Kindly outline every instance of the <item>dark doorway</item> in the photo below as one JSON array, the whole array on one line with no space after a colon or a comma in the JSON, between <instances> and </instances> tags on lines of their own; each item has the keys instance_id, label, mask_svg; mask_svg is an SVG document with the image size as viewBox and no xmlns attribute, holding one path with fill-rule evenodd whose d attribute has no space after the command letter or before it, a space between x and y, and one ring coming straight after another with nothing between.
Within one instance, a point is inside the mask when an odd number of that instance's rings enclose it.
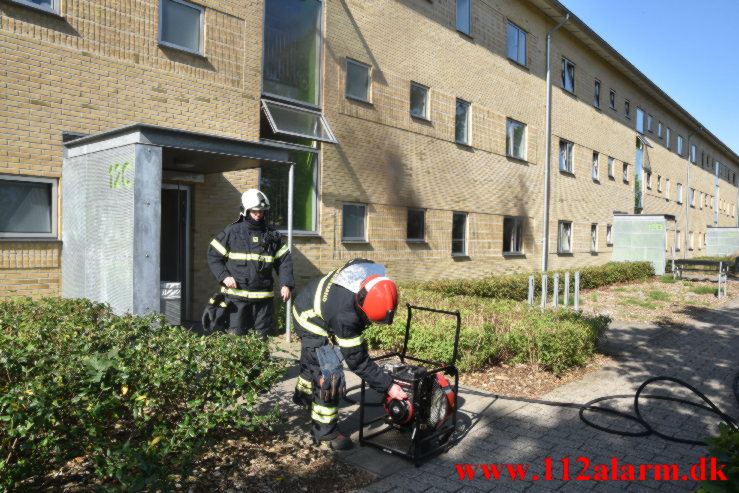
<instances>
[{"instance_id":1,"label":"dark doorway","mask_svg":"<svg viewBox=\"0 0 739 493\"><path fill-rule=\"evenodd\" d=\"M180 311L183 323L189 319L189 288L190 266L189 252L190 238L190 190L189 186L164 184L162 189L161 206L160 282L175 283L180 283L181 288Z\"/></svg>"}]
</instances>

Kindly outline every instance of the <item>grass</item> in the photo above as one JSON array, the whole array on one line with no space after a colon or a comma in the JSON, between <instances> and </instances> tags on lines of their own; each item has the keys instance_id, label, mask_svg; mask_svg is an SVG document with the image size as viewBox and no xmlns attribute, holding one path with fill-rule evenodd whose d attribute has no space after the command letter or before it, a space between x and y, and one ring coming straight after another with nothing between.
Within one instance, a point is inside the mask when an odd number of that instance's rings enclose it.
<instances>
[{"instance_id":1,"label":"grass","mask_svg":"<svg viewBox=\"0 0 739 493\"><path fill-rule=\"evenodd\" d=\"M664 275L659 277L660 282L670 284L675 283L679 280L677 278L673 278L671 274L667 275Z\"/></svg>"},{"instance_id":2,"label":"grass","mask_svg":"<svg viewBox=\"0 0 739 493\"><path fill-rule=\"evenodd\" d=\"M636 298L626 298L619 301L618 304L626 306L630 305L637 306L653 310L657 308L657 305L651 302L643 300Z\"/></svg>"},{"instance_id":3,"label":"grass","mask_svg":"<svg viewBox=\"0 0 739 493\"><path fill-rule=\"evenodd\" d=\"M599 299L597 292L594 292L590 294L589 299L591 301L595 303L596 303L600 300Z\"/></svg>"},{"instance_id":4,"label":"grass","mask_svg":"<svg viewBox=\"0 0 739 493\"><path fill-rule=\"evenodd\" d=\"M696 294L716 294L717 290L717 288L710 286L694 286L690 291Z\"/></svg>"},{"instance_id":5,"label":"grass","mask_svg":"<svg viewBox=\"0 0 739 493\"><path fill-rule=\"evenodd\" d=\"M671 298L670 297L669 293L659 290L652 290L647 293L647 296L651 299L657 301L667 301Z\"/></svg>"},{"instance_id":6,"label":"grass","mask_svg":"<svg viewBox=\"0 0 739 493\"><path fill-rule=\"evenodd\" d=\"M615 287L611 288L611 291L616 292L628 292L631 290L625 287L622 287L618 286L620 287Z\"/></svg>"}]
</instances>

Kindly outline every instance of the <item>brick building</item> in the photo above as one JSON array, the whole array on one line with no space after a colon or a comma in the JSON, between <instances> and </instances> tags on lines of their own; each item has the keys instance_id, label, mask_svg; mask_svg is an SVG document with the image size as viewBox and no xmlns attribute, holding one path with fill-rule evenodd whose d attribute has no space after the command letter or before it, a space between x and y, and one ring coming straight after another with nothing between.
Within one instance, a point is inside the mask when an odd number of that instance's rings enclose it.
<instances>
[{"instance_id":1,"label":"brick building","mask_svg":"<svg viewBox=\"0 0 739 493\"><path fill-rule=\"evenodd\" d=\"M287 226L288 163L294 163L293 250L299 284L354 257L364 256L386 263L393 278L469 277L600 264L610 260L613 213L666 214L676 218L668 249L675 245L678 256L704 256L706 229L711 226L737 226L739 157L574 15L551 34L551 134L547 136L547 33L565 19L566 8L554 0L201 0L0 0L0 258L0 295L62 295L65 251L89 263L100 256L108 271L137 264L137 249L101 251L89 235L79 239L78 211L89 211L85 235L95 229L94 212L124 221L140 203L131 187L141 179L150 185L159 252L147 251L149 281L182 281L189 318L216 287L204 259L209 240L237 216L240 192L261 186L272 200L271 221ZM88 179L74 173L73 159L94 155L107 158L89 161L108 190L74 191ZM159 152L160 174L145 175L134 148ZM102 273L95 279L98 294L117 282ZM546 141L550 141L549 194L545 194ZM68 264L69 284L77 283L75 264ZM121 281L134 289L136 272ZM116 231L96 230L101 242Z\"/></svg>"}]
</instances>

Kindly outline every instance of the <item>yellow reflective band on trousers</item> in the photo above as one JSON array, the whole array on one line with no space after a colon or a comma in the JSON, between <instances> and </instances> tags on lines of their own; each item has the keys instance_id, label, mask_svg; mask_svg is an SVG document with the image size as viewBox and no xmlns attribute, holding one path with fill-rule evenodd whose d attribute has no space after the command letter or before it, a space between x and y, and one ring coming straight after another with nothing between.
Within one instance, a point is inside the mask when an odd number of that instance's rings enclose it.
<instances>
[{"instance_id":1,"label":"yellow reflective band on trousers","mask_svg":"<svg viewBox=\"0 0 739 493\"><path fill-rule=\"evenodd\" d=\"M235 260L243 260L260 261L268 263L274 262L274 257L266 255L255 254L249 253L244 253L230 252L224 255L229 258Z\"/></svg>"},{"instance_id":2,"label":"yellow reflective band on trousers","mask_svg":"<svg viewBox=\"0 0 739 493\"><path fill-rule=\"evenodd\" d=\"M266 292L241 290L222 287L221 289L221 293L230 294L232 295L250 299L263 299L273 297L274 293L271 291Z\"/></svg>"},{"instance_id":3,"label":"yellow reflective band on trousers","mask_svg":"<svg viewBox=\"0 0 739 493\"><path fill-rule=\"evenodd\" d=\"M228 252L226 248L222 245L215 239L213 239L210 244L216 250L224 256L228 256Z\"/></svg>"},{"instance_id":4,"label":"yellow reflective band on trousers","mask_svg":"<svg viewBox=\"0 0 739 493\"><path fill-rule=\"evenodd\" d=\"M323 406L313 403L311 416L313 420L318 421L324 423L329 423L337 419L338 415L338 407L329 407Z\"/></svg>"},{"instance_id":5,"label":"yellow reflective band on trousers","mask_svg":"<svg viewBox=\"0 0 739 493\"><path fill-rule=\"evenodd\" d=\"M328 337L328 332L319 326L313 323L308 320L309 316L314 314L311 309L301 314L297 312L296 306L293 306L293 315L297 322L305 329L319 336Z\"/></svg>"},{"instance_id":6,"label":"yellow reflective band on trousers","mask_svg":"<svg viewBox=\"0 0 739 493\"><path fill-rule=\"evenodd\" d=\"M300 376L299 376L297 381L296 388L301 391L307 394L312 394L312 382L305 379Z\"/></svg>"},{"instance_id":7,"label":"yellow reflective band on trousers","mask_svg":"<svg viewBox=\"0 0 739 493\"><path fill-rule=\"evenodd\" d=\"M287 245L285 245L277 251L274 257L275 259L279 258L285 254L289 251Z\"/></svg>"},{"instance_id":8,"label":"yellow reflective band on trousers","mask_svg":"<svg viewBox=\"0 0 739 493\"><path fill-rule=\"evenodd\" d=\"M345 348L358 346L362 344L364 340L362 336L357 337L349 339L344 339L336 337L337 344L341 347L345 347Z\"/></svg>"}]
</instances>

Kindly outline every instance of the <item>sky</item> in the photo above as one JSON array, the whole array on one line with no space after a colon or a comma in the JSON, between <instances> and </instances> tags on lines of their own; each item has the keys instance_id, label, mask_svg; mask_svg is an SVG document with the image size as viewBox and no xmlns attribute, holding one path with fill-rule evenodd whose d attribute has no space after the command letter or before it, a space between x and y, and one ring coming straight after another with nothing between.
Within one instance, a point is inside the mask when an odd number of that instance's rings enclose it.
<instances>
[{"instance_id":1,"label":"sky","mask_svg":"<svg viewBox=\"0 0 739 493\"><path fill-rule=\"evenodd\" d=\"M559 0L572 12L711 132L739 155L739 0L600 0Z\"/></svg>"}]
</instances>

